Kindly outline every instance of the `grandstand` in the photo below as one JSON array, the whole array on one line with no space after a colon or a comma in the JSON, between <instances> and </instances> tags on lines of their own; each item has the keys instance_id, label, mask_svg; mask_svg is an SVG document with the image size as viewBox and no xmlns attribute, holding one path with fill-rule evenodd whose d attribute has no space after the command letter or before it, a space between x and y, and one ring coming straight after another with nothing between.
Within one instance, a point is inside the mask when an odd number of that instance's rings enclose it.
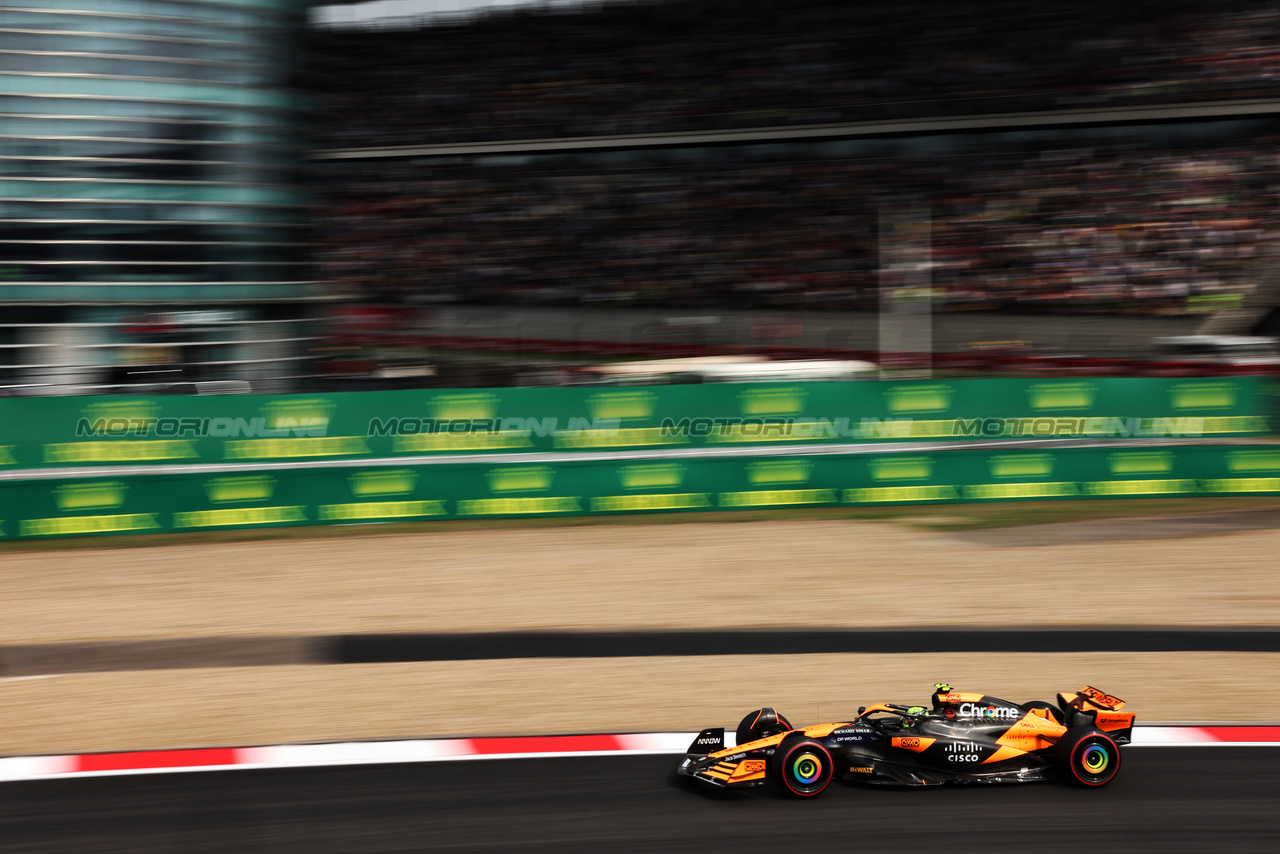
<instances>
[{"instance_id":1,"label":"grandstand","mask_svg":"<svg viewBox=\"0 0 1280 854\"><path fill-rule=\"evenodd\" d=\"M789 5L689 1L608 5L548 16L521 9L412 25L368 25L326 30L320 40L339 81L327 97L323 152L331 242L319 258L326 275L369 304L416 307L428 326L473 325L489 338L619 338L602 310L751 314L750 327L777 325L778 312L875 312L880 304L884 242L878 227L885 207L907 197L929 210L929 285L944 348L975 346L1003 326L997 315L1033 315L1047 331L1033 345L1105 355L1144 355L1152 338L1195 332L1209 318L1241 317L1242 307L1269 303L1265 250L1274 231L1276 110L1266 84L1280 47L1273 10L1225 9L1202 3L1068 10L1042 3L916 4L894 10L813 0ZM876 351L875 325L853 323L839 338L845 349ZM787 344L833 347L803 331ZM739 347L762 343L737 335Z\"/></svg>"},{"instance_id":2,"label":"grandstand","mask_svg":"<svg viewBox=\"0 0 1280 854\"><path fill-rule=\"evenodd\" d=\"M904 200L926 214L928 256L915 275L936 315L934 348L955 352L1015 338L1043 352L1140 357L1151 338L1185 334L1270 332L1280 104L1270 89L1280 63L1280 12L1186 0L1079 9L993 0L958 6L927 0L887 7L850 3L687 0L498 8L413 20L301 28L301 6L137 1L111 13L50 7L22 12L0 27L5 237L0 246L0 394L106 391L131 386L232 380L270 391L312 387L315 357L331 354L387 369L385 353L335 351L317 305L386 311L416 334L486 338L517 354L527 340L839 350L853 358L885 348L874 320L885 284L884 212ZM416 370L423 357L400 352L394 371Z\"/></svg>"}]
</instances>

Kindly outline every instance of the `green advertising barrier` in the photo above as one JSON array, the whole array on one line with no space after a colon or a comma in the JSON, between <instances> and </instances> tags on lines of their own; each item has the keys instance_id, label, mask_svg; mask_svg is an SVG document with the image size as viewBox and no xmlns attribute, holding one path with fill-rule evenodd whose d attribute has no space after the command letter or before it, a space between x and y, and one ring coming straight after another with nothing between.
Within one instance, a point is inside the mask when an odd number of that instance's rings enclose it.
<instances>
[{"instance_id":1,"label":"green advertising barrier","mask_svg":"<svg viewBox=\"0 0 1280 854\"><path fill-rule=\"evenodd\" d=\"M1267 434L1272 397L1263 379L1247 378L1190 378L990 379L731 384L622 388L531 388L340 393L331 395L106 397L0 399L0 471L15 468L358 459L503 452L558 452L906 441L939 441L1053 437L1110 438L1246 437Z\"/></svg>"},{"instance_id":2,"label":"green advertising barrier","mask_svg":"<svg viewBox=\"0 0 1280 854\"><path fill-rule=\"evenodd\" d=\"M1050 451L962 450L927 453L746 457L640 461L575 461L556 464L429 464L398 466L289 469L261 473L160 475L0 482L0 539L23 539L92 534L194 531L225 528L531 516L600 515L621 513L987 501L1212 495L1280 494L1280 446L1168 447L1066 449Z\"/></svg>"}]
</instances>

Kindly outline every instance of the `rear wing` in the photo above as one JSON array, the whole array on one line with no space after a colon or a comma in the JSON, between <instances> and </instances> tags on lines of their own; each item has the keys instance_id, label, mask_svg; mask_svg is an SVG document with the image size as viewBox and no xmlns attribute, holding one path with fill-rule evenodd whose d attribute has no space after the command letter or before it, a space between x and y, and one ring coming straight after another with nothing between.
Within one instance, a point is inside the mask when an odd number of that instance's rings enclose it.
<instances>
[{"instance_id":1,"label":"rear wing","mask_svg":"<svg viewBox=\"0 0 1280 854\"><path fill-rule=\"evenodd\" d=\"M1133 727L1136 719L1136 714L1119 711L1126 705L1126 702L1090 686L1071 694L1058 693L1058 705L1068 717L1068 726L1091 725L1106 732L1119 744L1131 743Z\"/></svg>"}]
</instances>

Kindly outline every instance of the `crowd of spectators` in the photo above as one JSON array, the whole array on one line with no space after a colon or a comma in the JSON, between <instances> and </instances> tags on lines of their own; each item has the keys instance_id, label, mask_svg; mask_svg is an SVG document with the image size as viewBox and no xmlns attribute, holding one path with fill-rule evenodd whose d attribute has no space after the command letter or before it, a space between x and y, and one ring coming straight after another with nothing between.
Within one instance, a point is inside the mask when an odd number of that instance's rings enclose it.
<instances>
[{"instance_id":1,"label":"crowd of spectators","mask_svg":"<svg viewBox=\"0 0 1280 854\"><path fill-rule=\"evenodd\" d=\"M322 274L367 302L417 304L449 301L551 304L822 308L873 308L878 300L885 216L921 217L928 223L928 277L939 309L1092 310L1172 313L1223 307L1223 299L1248 291L1258 272L1252 261L1262 241L1280 226L1280 137L1266 134L1217 144L1164 144L1158 128L1144 141L1016 149L980 141L949 151L866 156L832 155L831 148L795 143L767 153L721 148L615 156L560 156L511 162L469 161L347 165L329 188L331 204Z\"/></svg>"},{"instance_id":2,"label":"crowd of spectators","mask_svg":"<svg viewBox=\"0 0 1280 854\"><path fill-rule=\"evenodd\" d=\"M667 0L617 4L563 13L511 10L422 27L324 31L318 35L325 73L320 84L321 147L346 147L774 126L1055 109L1272 97L1280 77L1280 7L1276 4L1172 0L1090 4L1050 3L1040 0L906 0L890 4L824 0Z\"/></svg>"}]
</instances>

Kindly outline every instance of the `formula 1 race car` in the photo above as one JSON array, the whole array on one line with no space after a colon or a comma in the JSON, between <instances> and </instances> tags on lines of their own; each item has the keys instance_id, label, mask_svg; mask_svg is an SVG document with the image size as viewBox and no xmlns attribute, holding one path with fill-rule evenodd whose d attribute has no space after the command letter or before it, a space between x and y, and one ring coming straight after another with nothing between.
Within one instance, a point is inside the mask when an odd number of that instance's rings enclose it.
<instances>
[{"instance_id":1,"label":"formula 1 race car","mask_svg":"<svg viewBox=\"0 0 1280 854\"><path fill-rule=\"evenodd\" d=\"M725 728L708 728L698 734L675 773L720 788L758 787L772 781L787 795L810 798L820 794L837 774L845 780L884 785L917 786L944 784L1028 782L1060 778L1081 786L1100 787L1114 780L1120 768L1120 746L1131 742L1135 714L1119 711L1126 703L1089 686L1072 694L1059 693L1057 705L1038 701L1018 704L981 694L954 692L949 684L937 683L931 708L884 703L860 708L855 720L796 728L770 707L751 712L739 723L734 746L727 746Z\"/></svg>"}]
</instances>

